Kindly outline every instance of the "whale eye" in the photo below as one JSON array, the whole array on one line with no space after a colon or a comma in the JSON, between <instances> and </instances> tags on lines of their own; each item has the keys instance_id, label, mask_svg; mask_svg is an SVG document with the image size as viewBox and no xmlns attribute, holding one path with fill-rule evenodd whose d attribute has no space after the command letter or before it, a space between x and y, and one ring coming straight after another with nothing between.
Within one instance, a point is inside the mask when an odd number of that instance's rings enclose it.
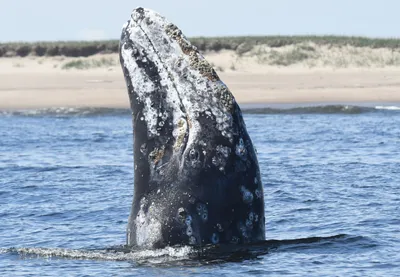
<instances>
[{"instance_id":1,"label":"whale eye","mask_svg":"<svg viewBox=\"0 0 400 277\"><path fill-rule=\"evenodd\" d=\"M192 161L197 161L199 158L199 152L195 149L191 149L189 153L189 159Z\"/></svg>"}]
</instances>

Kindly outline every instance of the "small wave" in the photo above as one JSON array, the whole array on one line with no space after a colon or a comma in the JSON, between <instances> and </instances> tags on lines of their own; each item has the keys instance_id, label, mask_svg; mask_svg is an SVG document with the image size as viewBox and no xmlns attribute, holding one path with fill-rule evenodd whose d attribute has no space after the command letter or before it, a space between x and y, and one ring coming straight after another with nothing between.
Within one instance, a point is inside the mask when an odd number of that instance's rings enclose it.
<instances>
[{"instance_id":1,"label":"small wave","mask_svg":"<svg viewBox=\"0 0 400 277\"><path fill-rule=\"evenodd\" d=\"M255 108L246 106L242 109L243 113L252 114L358 114L375 112L380 111L400 111L400 106L378 106L372 107L352 105L318 105L316 106L305 106L286 108L265 107ZM113 116L130 115L131 113L130 109L120 108L95 108L83 107L79 108L63 107L57 108L36 109L30 110L18 110L0 111L0 116L14 116L37 117L49 116L56 117L78 117L101 116Z\"/></svg>"},{"instance_id":2,"label":"small wave","mask_svg":"<svg viewBox=\"0 0 400 277\"><path fill-rule=\"evenodd\" d=\"M375 109L380 110L398 111L400 111L400 107L398 106L376 106Z\"/></svg>"},{"instance_id":3,"label":"small wave","mask_svg":"<svg viewBox=\"0 0 400 277\"><path fill-rule=\"evenodd\" d=\"M183 247L167 247L162 249L152 250L147 250L127 251L121 248L102 250L81 250L73 249L51 248L38 248L34 247L30 248L18 248L0 249L0 254L5 254L7 253L20 255L22 258L27 257L62 258L71 259L96 260L115 261L132 261L137 263L158 264L166 263L170 261L180 261L189 259L191 254L195 250L187 245Z\"/></svg>"},{"instance_id":4,"label":"small wave","mask_svg":"<svg viewBox=\"0 0 400 277\"><path fill-rule=\"evenodd\" d=\"M17 116L36 117L47 116L62 117L66 117L93 116L97 116L126 115L130 115L130 109L118 108L98 108L82 107L78 108L68 107L58 107L56 108L33 109L21 110L10 110L0 111L0 115L5 116Z\"/></svg>"},{"instance_id":5,"label":"small wave","mask_svg":"<svg viewBox=\"0 0 400 277\"><path fill-rule=\"evenodd\" d=\"M94 260L117 261L130 261L140 265L162 265L168 266L180 264L181 265L196 265L226 262L239 262L245 260L251 259L274 252L285 251L300 251L304 249L314 249L317 251L323 248L326 251L335 251L344 247L353 248L357 249L376 246L366 238L358 236L351 236L342 234L328 237L314 237L286 240L267 240L255 243L240 245L208 245L201 247L192 247L188 246L174 247L167 247L162 249L148 250L137 250L121 246L103 250L81 250L54 248L16 248L0 249L0 254L15 254L23 257L33 257L79 259Z\"/></svg>"},{"instance_id":6,"label":"small wave","mask_svg":"<svg viewBox=\"0 0 400 277\"><path fill-rule=\"evenodd\" d=\"M346 105L324 105L320 106L306 106L302 107L282 108L273 108L269 107L257 108L249 108L243 109L243 113L258 114L360 114L365 113L372 112L376 111L375 107L358 106Z\"/></svg>"}]
</instances>

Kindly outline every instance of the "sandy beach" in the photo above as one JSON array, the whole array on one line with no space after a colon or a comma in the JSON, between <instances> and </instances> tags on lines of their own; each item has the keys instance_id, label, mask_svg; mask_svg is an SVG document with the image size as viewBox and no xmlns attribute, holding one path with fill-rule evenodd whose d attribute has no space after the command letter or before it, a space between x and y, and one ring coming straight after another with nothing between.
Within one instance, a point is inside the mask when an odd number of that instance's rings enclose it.
<instances>
[{"instance_id":1,"label":"sandy beach","mask_svg":"<svg viewBox=\"0 0 400 277\"><path fill-rule=\"evenodd\" d=\"M228 86L240 104L311 104L396 103L400 103L400 67L362 67L348 66L344 68L338 68L326 66L310 66L306 64L298 64L290 66L279 66L261 65L250 58L239 59L227 50L220 53L210 53L206 55L207 60L215 66L220 77ZM125 85L121 70L118 63L117 54L91 56L85 59L89 61L107 59L112 62L104 66L82 69L72 68L66 69L65 64L77 58L50 57L0 58L0 109L4 110L17 109L32 109L54 107L101 107L124 108L130 107Z\"/></svg>"}]
</instances>

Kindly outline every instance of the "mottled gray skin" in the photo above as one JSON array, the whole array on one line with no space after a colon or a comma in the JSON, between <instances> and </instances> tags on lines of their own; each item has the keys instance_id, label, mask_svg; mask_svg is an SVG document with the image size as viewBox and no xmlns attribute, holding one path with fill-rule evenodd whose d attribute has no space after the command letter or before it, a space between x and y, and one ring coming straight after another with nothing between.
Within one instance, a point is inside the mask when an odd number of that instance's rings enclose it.
<instances>
[{"instance_id":1,"label":"mottled gray skin","mask_svg":"<svg viewBox=\"0 0 400 277\"><path fill-rule=\"evenodd\" d=\"M264 199L257 158L240 110L231 93L213 69L183 35L178 28L153 11L137 7L132 13L131 19L123 27L120 44L120 60L127 86L133 116L134 144L134 197L127 229L127 245L145 248L154 248L172 245L199 245L223 243L248 243L265 239Z\"/></svg>"}]
</instances>

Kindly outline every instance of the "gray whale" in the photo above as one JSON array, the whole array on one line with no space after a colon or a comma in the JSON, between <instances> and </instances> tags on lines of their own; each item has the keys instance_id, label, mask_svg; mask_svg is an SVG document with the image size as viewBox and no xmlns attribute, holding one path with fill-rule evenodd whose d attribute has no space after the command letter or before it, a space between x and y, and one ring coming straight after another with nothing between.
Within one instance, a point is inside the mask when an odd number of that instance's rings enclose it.
<instances>
[{"instance_id":1,"label":"gray whale","mask_svg":"<svg viewBox=\"0 0 400 277\"><path fill-rule=\"evenodd\" d=\"M155 12L144 8L135 8L128 22L123 26L120 44L120 60L128 91L133 118L134 152L134 197L127 228L127 245L142 248L155 248L175 245L240 244L265 240L264 196L256 154L242 117L241 111L232 94L210 65L177 27Z\"/></svg>"}]
</instances>

